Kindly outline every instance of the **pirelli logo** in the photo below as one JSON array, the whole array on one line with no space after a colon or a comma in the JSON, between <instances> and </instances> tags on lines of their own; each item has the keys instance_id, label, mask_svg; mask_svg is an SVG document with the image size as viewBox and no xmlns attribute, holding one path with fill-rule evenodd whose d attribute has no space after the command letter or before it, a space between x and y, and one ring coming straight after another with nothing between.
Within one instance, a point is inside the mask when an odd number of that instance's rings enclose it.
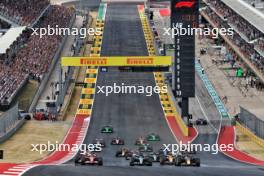
<instances>
[{"instance_id":1,"label":"pirelli logo","mask_svg":"<svg viewBox=\"0 0 264 176\"><path fill-rule=\"evenodd\" d=\"M119 56L103 57L99 57L93 56L91 57L62 57L62 61L61 62L62 66L136 66L170 66L172 63L172 57L170 56Z\"/></svg>"},{"instance_id":2,"label":"pirelli logo","mask_svg":"<svg viewBox=\"0 0 264 176\"><path fill-rule=\"evenodd\" d=\"M128 58L127 60L127 64L130 65L150 65L154 63L154 59L152 58L143 59L139 58Z\"/></svg>"},{"instance_id":3,"label":"pirelli logo","mask_svg":"<svg viewBox=\"0 0 264 176\"><path fill-rule=\"evenodd\" d=\"M83 58L81 59L80 60L80 64L83 65L106 65L107 63L107 59L105 58L106 59L102 58L98 59L99 58L91 58L85 59L87 58Z\"/></svg>"}]
</instances>

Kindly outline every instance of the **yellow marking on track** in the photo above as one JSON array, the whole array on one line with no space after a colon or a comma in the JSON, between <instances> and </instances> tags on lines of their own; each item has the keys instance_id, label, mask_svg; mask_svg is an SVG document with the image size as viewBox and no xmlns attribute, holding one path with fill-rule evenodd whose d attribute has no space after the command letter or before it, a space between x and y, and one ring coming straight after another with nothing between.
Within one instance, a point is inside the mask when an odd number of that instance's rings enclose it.
<instances>
[{"instance_id":1,"label":"yellow marking on track","mask_svg":"<svg viewBox=\"0 0 264 176\"><path fill-rule=\"evenodd\" d=\"M85 78L85 81L83 82L88 83L96 83L96 78Z\"/></svg>"},{"instance_id":2,"label":"yellow marking on track","mask_svg":"<svg viewBox=\"0 0 264 176\"><path fill-rule=\"evenodd\" d=\"M82 94L94 94L95 92L95 88L83 88L82 90Z\"/></svg>"},{"instance_id":3,"label":"yellow marking on track","mask_svg":"<svg viewBox=\"0 0 264 176\"><path fill-rule=\"evenodd\" d=\"M90 115L91 113L91 109L78 109L77 111L77 115Z\"/></svg>"},{"instance_id":4,"label":"yellow marking on track","mask_svg":"<svg viewBox=\"0 0 264 176\"><path fill-rule=\"evenodd\" d=\"M87 105L92 104L93 103L93 99L80 99L80 104Z\"/></svg>"}]
</instances>

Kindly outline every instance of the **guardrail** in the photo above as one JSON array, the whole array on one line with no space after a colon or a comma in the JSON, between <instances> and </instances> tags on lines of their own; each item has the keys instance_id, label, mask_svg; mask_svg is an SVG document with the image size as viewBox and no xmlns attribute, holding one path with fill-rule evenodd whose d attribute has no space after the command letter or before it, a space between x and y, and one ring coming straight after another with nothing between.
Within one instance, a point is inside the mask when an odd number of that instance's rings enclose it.
<instances>
[{"instance_id":1,"label":"guardrail","mask_svg":"<svg viewBox=\"0 0 264 176\"><path fill-rule=\"evenodd\" d=\"M19 118L18 105L17 103L15 106L14 106L10 109L4 113L0 116L0 143L4 142L6 140L10 137L24 124L25 120L21 118L21 119Z\"/></svg>"},{"instance_id":2,"label":"guardrail","mask_svg":"<svg viewBox=\"0 0 264 176\"><path fill-rule=\"evenodd\" d=\"M264 139L264 121L260 118L259 118L254 114L249 111L245 108L240 106L240 113L239 113L237 121L246 128L250 130L257 136L263 139Z\"/></svg>"},{"instance_id":3,"label":"guardrail","mask_svg":"<svg viewBox=\"0 0 264 176\"><path fill-rule=\"evenodd\" d=\"M241 132L250 138L252 141L261 146L264 148L264 140L258 137L251 131L247 128L242 125L238 122L236 122L236 128Z\"/></svg>"},{"instance_id":4,"label":"guardrail","mask_svg":"<svg viewBox=\"0 0 264 176\"><path fill-rule=\"evenodd\" d=\"M30 106L29 111L29 112L33 112L40 97L45 88L51 74L56 64L60 58L61 50L62 52L63 46L64 46L68 36L66 34L63 39L61 43L60 43L58 48L55 54L54 54L52 62L49 68L47 73L44 75L43 80L42 80L37 92L35 95L33 100ZM70 22L69 28L70 27L72 27L74 22L76 18L76 14L74 14Z\"/></svg>"}]
</instances>

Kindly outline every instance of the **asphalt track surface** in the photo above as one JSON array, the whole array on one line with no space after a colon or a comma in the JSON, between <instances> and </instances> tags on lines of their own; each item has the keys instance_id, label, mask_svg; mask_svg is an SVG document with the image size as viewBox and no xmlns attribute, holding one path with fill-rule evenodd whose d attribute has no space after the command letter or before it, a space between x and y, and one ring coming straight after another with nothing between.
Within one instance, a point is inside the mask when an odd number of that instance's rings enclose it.
<instances>
[{"instance_id":1,"label":"asphalt track surface","mask_svg":"<svg viewBox=\"0 0 264 176\"><path fill-rule=\"evenodd\" d=\"M148 96L137 94L111 94L107 97L102 94L96 94L95 99L93 113L85 143L89 144L96 138L104 138L107 146L99 155L103 157L104 162L104 166L99 167L95 166L75 166L72 161L63 165L53 166L39 166L28 171L23 175L30 176L53 176L61 175L65 176L82 175L89 175L96 176L109 175L122 176L126 175L151 176L171 175L206 176L263 176L264 172L263 168L242 164L229 158L222 154L213 155L208 152L199 152L197 155L201 157L201 167L197 168L166 166L159 166L159 164L155 164L151 167L130 167L128 161L114 156L118 146L111 146L110 142L113 137L120 137L124 139L126 146L132 149L136 148L134 144L135 140L140 136L144 136L151 132L157 132L161 137L162 141L157 143L153 143L154 148L158 149L163 143L167 144L169 143L174 144L176 141L167 125L160 103L158 95ZM114 4L110 4L107 9L105 29L104 33L102 55L106 56L125 55L147 55L147 50L142 29L137 10L136 5ZM208 94L202 84L198 77L196 80L196 93L198 98L191 100L190 106L195 118L205 117L211 120L212 124L205 127L197 127L200 134L194 142L204 144L204 143L215 144L217 137L217 130L219 126L219 116ZM100 73L97 82L99 86L125 83L127 85L155 85L154 77L152 73L120 73L114 69L110 69L108 73ZM114 134L100 134L100 128L105 125L112 125L115 131Z\"/></svg>"}]
</instances>

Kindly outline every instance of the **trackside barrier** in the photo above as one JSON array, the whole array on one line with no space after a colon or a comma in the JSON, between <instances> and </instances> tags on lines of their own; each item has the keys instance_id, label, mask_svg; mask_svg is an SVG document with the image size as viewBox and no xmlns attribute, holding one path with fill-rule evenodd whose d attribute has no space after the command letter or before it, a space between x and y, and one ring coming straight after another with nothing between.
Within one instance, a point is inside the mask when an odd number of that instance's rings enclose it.
<instances>
[{"instance_id":1,"label":"trackside barrier","mask_svg":"<svg viewBox=\"0 0 264 176\"><path fill-rule=\"evenodd\" d=\"M175 119L180 128L181 131L185 137L189 136L189 130L187 126L177 111L176 107L174 105L173 101L167 92L163 94L161 92L160 97L161 103L165 114L167 118L168 117L173 116ZM164 83L164 78L162 74L160 73L154 73L155 78L157 85L161 87L166 85Z\"/></svg>"},{"instance_id":2,"label":"trackside barrier","mask_svg":"<svg viewBox=\"0 0 264 176\"><path fill-rule=\"evenodd\" d=\"M34 109L41 95L45 88L51 74L56 64L60 58L61 50L62 52L63 46L64 46L68 36L65 36L62 41L59 45L59 46L54 56L47 73L44 74L43 78L39 87L36 94L35 94L34 98L31 103L29 110L29 112L32 112ZM70 26L70 29L73 25L76 18L76 14L74 14L70 22L69 28Z\"/></svg>"},{"instance_id":3,"label":"trackside barrier","mask_svg":"<svg viewBox=\"0 0 264 176\"><path fill-rule=\"evenodd\" d=\"M195 67L196 71L203 82L206 88L214 103L221 116L222 120L222 124L225 125L231 125L231 122L229 114L226 109L217 93L214 88L207 76L208 75L204 74L202 70L203 70L201 65L197 62L199 61L195 61Z\"/></svg>"},{"instance_id":4,"label":"trackside barrier","mask_svg":"<svg viewBox=\"0 0 264 176\"><path fill-rule=\"evenodd\" d=\"M93 104L95 95L96 88L96 84L98 72L98 67L96 66L88 66L88 68L86 71L86 76L84 82L84 87L82 88L81 97L76 115L85 115L90 117L92 113ZM96 25L101 27L101 31L103 34L104 26L104 22L106 10L107 5L101 3L99 9L97 18ZM94 44L92 46L90 51L91 51L90 55L97 56L99 57L100 55L102 43L102 38L101 36L97 36L95 35L93 39L94 40ZM99 47L98 47L99 44L101 46ZM96 53L93 52L96 50ZM95 45L97 45L97 46L96 48Z\"/></svg>"},{"instance_id":5,"label":"trackside barrier","mask_svg":"<svg viewBox=\"0 0 264 176\"><path fill-rule=\"evenodd\" d=\"M255 134L245 127L238 122L236 122L236 129L237 129L245 135L247 136L253 141L257 144L264 148L264 140L256 136Z\"/></svg>"},{"instance_id":6,"label":"trackside barrier","mask_svg":"<svg viewBox=\"0 0 264 176\"><path fill-rule=\"evenodd\" d=\"M18 108L18 104L17 104L10 109L4 113L0 115L0 143L2 143L11 137L16 131L20 129L20 127L24 124L25 120L26 119L21 118L20 120L19 115Z\"/></svg>"},{"instance_id":7,"label":"trackside barrier","mask_svg":"<svg viewBox=\"0 0 264 176\"><path fill-rule=\"evenodd\" d=\"M168 93L160 93L159 95L162 107L166 118L171 117L173 116L175 119L180 128L181 131L185 137L189 136L189 132L188 128L183 120L178 113L170 96L169 97ZM139 10L139 14L145 38L148 51L148 52L150 56L154 56L155 54L155 50L154 39L151 28L150 28L148 20L145 14L144 13L144 9L138 8ZM161 87L165 86L164 78L160 72L155 72L154 75L157 87L158 85L161 89Z\"/></svg>"}]
</instances>

